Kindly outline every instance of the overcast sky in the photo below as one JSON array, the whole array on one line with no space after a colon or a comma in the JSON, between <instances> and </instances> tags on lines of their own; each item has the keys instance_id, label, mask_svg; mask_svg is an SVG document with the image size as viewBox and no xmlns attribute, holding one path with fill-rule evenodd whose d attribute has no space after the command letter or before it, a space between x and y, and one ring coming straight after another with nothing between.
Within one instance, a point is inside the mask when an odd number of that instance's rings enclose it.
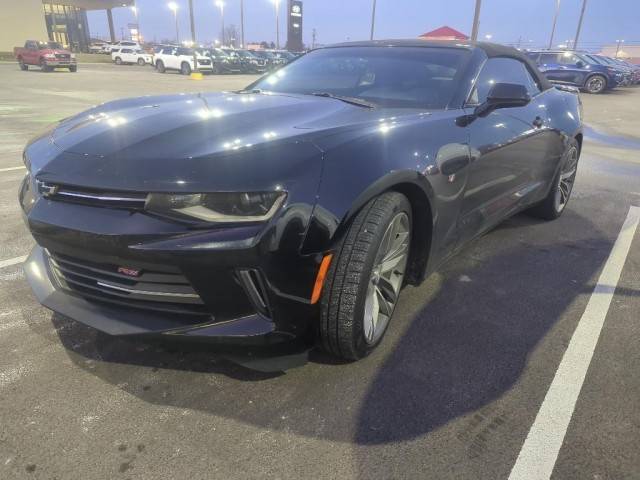
<instances>
[{"instance_id":1,"label":"overcast sky","mask_svg":"<svg viewBox=\"0 0 640 480\"><path fill-rule=\"evenodd\" d=\"M443 25L448 25L469 35L473 17L474 0L377 0L376 38L413 37ZM529 41L538 46L545 44L549 37L556 0L483 0L480 30L480 37L490 34L493 40L502 43L516 42L521 37L523 47ZM304 42L310 44L313 27L317 30L317 41L324 44L348 40L369 39L372 0L304 0ZM640 42L640 0L589 0L580 42L584 48L614 42L619 38ZM146 40L175 39L175 26L173 16L165 0L137 0L141 32ZM275 40L275 10L271 0L245 0L245 37L247 42L267 40ZM220 37L220 13L213 0L194 0L197 38L199 42L208 42ZM582 0L562 0L555 43L574 38ZM105 38L109 35L105 11L88 12L91 34ZM181 40L189 36L188 0L175 0L180 7L178 12ZM225 23L240 26L239 4L241 0L225 0ZM120 37L122 28L135 21L132 12L127 8L114 9L116 33ZM281 0L280 28L282 45L286 40L285 0Z\"/></svg>"}]
</instances>

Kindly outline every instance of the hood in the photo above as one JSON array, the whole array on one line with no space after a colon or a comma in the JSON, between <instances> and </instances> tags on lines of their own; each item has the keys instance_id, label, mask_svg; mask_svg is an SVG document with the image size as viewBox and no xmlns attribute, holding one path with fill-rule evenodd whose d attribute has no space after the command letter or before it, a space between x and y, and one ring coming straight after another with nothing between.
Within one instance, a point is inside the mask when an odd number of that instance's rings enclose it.
<instances>
[{"instance_id":1,"label":"hood","mask_svg":"<svg viewBox=\"0 0 640 480\"><path fill-rule=\"evenodd\" d=\"M215 189L234 188L235 183L227 183L225 179L244 177L243 182L251 183L251 175L256 171L271 168L275 176L286 177L286 169L304 159L311 161L321 159L320 150L313 142L313 137L344 128L358 128L365 124L377 124L380 112L353 106L333 99L299 95L218 93L214 94L184 94L119 100L99 106L63 121L45 138L32 147L32 152L27 151L38 177L49 181L100 188L163 190L176 188L176 182L184 187L201 188L202 184L215 179ZM41 144L55 145L56 149L44 159L38 153L46 148Z\"/></svg>"},{"instance_id":2,"label":"hood","mask_svg":"<svg viewBox=\"0 0 640 480\"><path fill-rule=\"evenodd\" d=\"M276 141L291 141L312 131L325 128L327 118L335 126L366 121L375 122L377 117L372 111L348 105L335 100L308 96L269 94L246 94L223 93L219 94L186 94L118 100L103 105L63 121L52 133L51 140L60 150L85 156L112 157L128 161L152 158L158 161L179 161L186 158L203 157L240 149L248 145L255 147Z\"/></svg>"}]
</instances>

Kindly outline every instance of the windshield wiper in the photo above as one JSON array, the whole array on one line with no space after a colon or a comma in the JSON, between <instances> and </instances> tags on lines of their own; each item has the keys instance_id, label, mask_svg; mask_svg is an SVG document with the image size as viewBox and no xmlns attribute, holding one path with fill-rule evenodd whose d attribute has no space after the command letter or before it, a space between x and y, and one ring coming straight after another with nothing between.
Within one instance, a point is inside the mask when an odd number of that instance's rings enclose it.
<instances>
[{"instance_id":1,"label":"windshield wiper","mask_svg":"<svg viewBox=\"0 0 640 480\"><path fill-rule=\"evenodd\" d=\"M375 105L371 103L364 100L353 97L348 97L336 95L328 92L312 92L311 95L322 97L330 98L345 102L350 104L366 108L371 108L369 109L375 108Z\"/></svg>"},{"instance_id":2,"label":"windshield wiper","mask_svg":"<svg viewBox=\"0 0 640 480\"><path fill-rule=\"evenodd\" d=\"M245 89L236 91L233 93L242 94L259 94L263 93L263 89L259 89L255 88L257 89Z\"/></svg>"}]
</instances>

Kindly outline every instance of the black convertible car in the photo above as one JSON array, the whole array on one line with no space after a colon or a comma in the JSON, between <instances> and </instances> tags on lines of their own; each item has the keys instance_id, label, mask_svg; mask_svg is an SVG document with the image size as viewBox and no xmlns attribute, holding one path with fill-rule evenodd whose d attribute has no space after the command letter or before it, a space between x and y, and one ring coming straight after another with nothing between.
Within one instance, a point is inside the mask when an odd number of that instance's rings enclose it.
<instances>
[{"instance_id":1,"label":"black convertible car","mask_svg":"<svg viewBox=\"0 0 640 480\"><path fill-rule=\"evenodd\" d=\"M238 92L152 96L110 102L60 122L26 146L24 157L28 172L18 195L29 227L37 243L24 268L38 300L48 308L112 335L144 335L273 344L295 338L317 343L336 356L352 360L365 356L380 342L391 319L403 284L417 284L466 243L515 213L526 210L546 220L560 216L571 194L582 141L581 102L574 90L552 87L529 60L513 49L495 45L396 40L343 44L315 50Z\"/></svg>"}]
</instances>

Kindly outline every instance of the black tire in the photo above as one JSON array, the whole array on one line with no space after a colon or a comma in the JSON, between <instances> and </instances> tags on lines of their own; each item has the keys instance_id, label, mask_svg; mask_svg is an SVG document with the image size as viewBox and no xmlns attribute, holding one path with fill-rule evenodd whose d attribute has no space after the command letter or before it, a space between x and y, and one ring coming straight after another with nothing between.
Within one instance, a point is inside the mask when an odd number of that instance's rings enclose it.
<instances>
[{"instance_id":1,"label":"black tire","mask_svg":"<svg viewBox=\"0 0 640 480\"><path fill-rule=\"evenodd\" d=\"M146 63L144 59L143 58L139 58L137 61L138 65L140 66L144 66Z\"/></svg>"},{"instance_id":2,"label":"black tire","mask_svg":"<svg viewBox=\"0 0 640 480\"><path fill-rule=\"evenodd\" d=\"M586 79L584 87L585 91L591 94L598 94L602 93L606 90L607 86L607 80L605 76L598 74L594 74Z\"/></svg>"},{"instance_id":3,"label":"black tire","mask_svg":"<svg viewBox=\"0 0 640 480\"><path fill-rule=\"evenodd\" d=\"M365 205L352 222L337 246L322 294L319 328L319 339L323 349L334 356L351 361L366 357L384 338L384 331L374 344L367 343L364 333L364 320L367 291L372 274L376 257L386 230L392 220L401 212L406 213L411 228L411 205L405 196L396 192L388 192L375 198Z\"/></svg>"},{"instance_id":4,"label":"black tire","mask_svg":"<svg viewBox=\"0 0 640 480\"><path fill-rule=\"evenodd\" d=\"M180 70L181 74L186 75L190 75L192 70L190 66L187 62L183 62L181 65L181 69Z\"/></svg>"},{"instance_id":5,"label":"black tire","mask_svg":"<svg viewBox=\"0 0 640 480\"><path fill-rule=\"evenodd\" d=\"M156 68L159 73L165 73L166 69L162 60L158 60L156 63Z\"/></svg>"},{"instance_id":6,"label":"black tire","mask_svg":"<svg viewBox=\"0 0 640 480\"><path fill-rule=\"evenodd\" d=\"M69 66L69 71L73 73L77 72L77 65L71 65L73 66Z\"/></svg>"},{"instance_id":7,"label":"black tire","mask_svg":"<svg viewBox=\"0 0 640 480\"><path fill-rule=\"evenodd\" d=\"M19 59L19 66L22 71L27 71L29 69L28 65L24 63L23 59Z\"/></svg>"},{"instance_id":8,"label":"black tire","mask_svg":"<svg viewBox=\"0 0 640 480\"><path fill-rule=\"evenodd\" d=\"M535 217L546 220L554 220L561 216L565 209L571 195L579 161L580 147L576 139L571 139L563 156L560 163L560 167L552 182L549 192L545 199L528 210L527 213ZM566 168L575 161L574 173L569 179L571 183L564 203L558 203L558 197L562 198L561 187L561 177Z\"/></svg>"},{"instance_id":9,"label":"black tire","mask_svg":"<svg viewBox=\"0 0 640 480\"><path fill-rule=\"evenodd\" d=\"M122 63L123 63L121 58L120 57L116 57L114 61L116 65L122 65Z\"/></svg>"},{"instance_id":10,"label":"black tire","mask_svg":"<svg viewBox=\"0 0 640 480\"><path fill-rule=\"evenodd\" d=\"M215 63L212 67L212 74L218 75L222 73L222 70L220 66L216 64Z\"/></svg>"},{"instance_id":11,"label":"black tire","mask_svg":"<svg viewBox=\"0 0 640 480\"><path fill-rule=\"evenodd\" d=\"M40 68L42 72L49 72L52 70L51 67L47 66L44 60L41 60L40 64Z\"/></svg>"}]
</instances>

